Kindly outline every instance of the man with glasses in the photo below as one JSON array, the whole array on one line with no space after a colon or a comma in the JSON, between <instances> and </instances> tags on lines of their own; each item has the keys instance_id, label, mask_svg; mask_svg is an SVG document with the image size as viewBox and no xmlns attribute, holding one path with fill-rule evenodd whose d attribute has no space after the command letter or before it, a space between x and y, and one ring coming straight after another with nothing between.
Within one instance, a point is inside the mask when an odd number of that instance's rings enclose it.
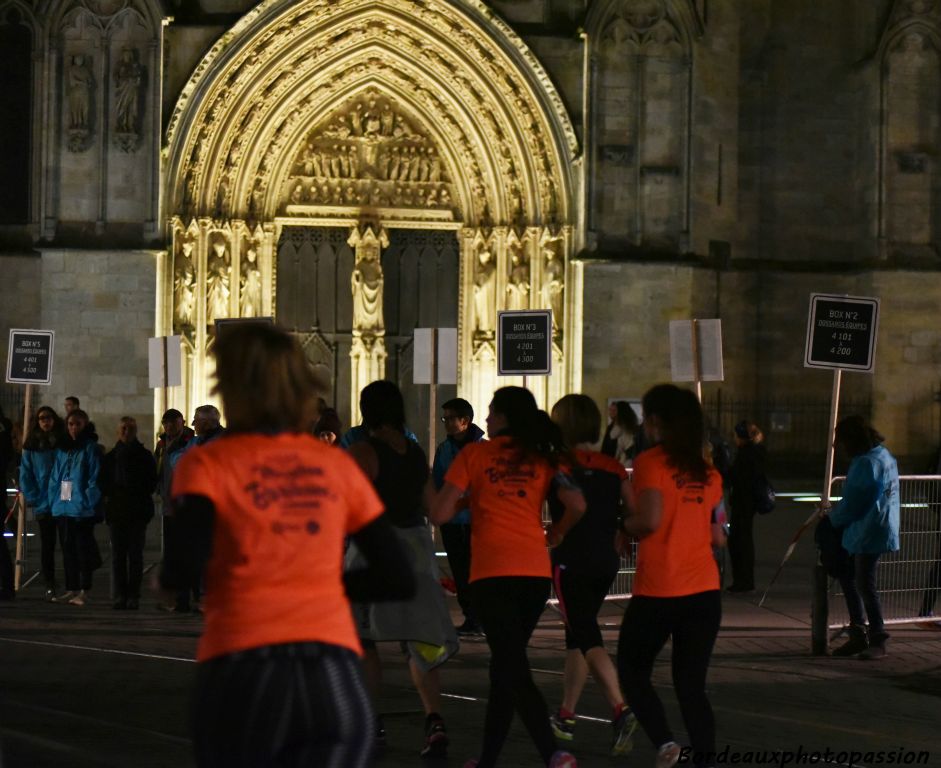
<instances>
[{"instance_id":1,"label":"man with glasses","mask_svg":"<svg viewBox=\"0 0 941 768\"><path fill-rule=\"evenodd\" d=\"M451 520L440 527L443 542L452 574L455 582L458 601L464 616L464 622L456 629L460 635L480 635L482 631L471 606L468 585L470 566L470 541L471 511L464 496L463 507ZM436 449L432 472L433 480L436 490L441 490L448 469L462 448L466 445L484 440L484 431L473 423L474 412L470 403L462 398L456 398L443 403L441 420L445 427L447 437Z\"/></svg>"}]
</instances>

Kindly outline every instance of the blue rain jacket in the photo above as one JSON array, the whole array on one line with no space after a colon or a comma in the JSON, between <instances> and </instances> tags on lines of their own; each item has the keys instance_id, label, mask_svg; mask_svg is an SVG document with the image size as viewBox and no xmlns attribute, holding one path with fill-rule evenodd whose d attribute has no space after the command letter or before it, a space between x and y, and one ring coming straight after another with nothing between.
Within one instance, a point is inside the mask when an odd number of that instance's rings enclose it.
<instances>
[{"instance_id":1,"label":"blue rain jacket","mask_svg":"<svg viewBox=\"0 0 941 768\"><path fill-rule=\"evenodd\" d=\"M87 440L68 450L62 448L55 450L55 459L48 486L48 496L53 515L59 517L89 518L95 516L97 506L102 498L98 482L101 459L101 452L97 443L93 440ZM72 484L71 501L61 500L61 484L62 480L70 480Z\"/></svg>"},{"instance_id":2,"label":"blue rain jacket","mask_svg":"<svg viewBox=\"0 0 941 768\"><path fill-rule=\"evenodd\" d=\"M22 454L20 466L19 486L26 499L28 505L33 506L35 516L50 514L51 510L48 489L48 484L55 458L56 449L42 450L35 450L25 449Z\"/></svg>"},{"instance_id":3,"label":"blue rain jacket","mask_svg":"<svg viewBox=\"0 0 941 768\"><path fill-rule=\"evenodd\" d=\"M854 458L850 465L844 485L842 498L830 514L833 526L843 529L842 542L845 549L852 554L880 554L899 550L900 507L898 470L896 460L883 445L879 445L867 452Z\"/></svg>"}]
</instances>

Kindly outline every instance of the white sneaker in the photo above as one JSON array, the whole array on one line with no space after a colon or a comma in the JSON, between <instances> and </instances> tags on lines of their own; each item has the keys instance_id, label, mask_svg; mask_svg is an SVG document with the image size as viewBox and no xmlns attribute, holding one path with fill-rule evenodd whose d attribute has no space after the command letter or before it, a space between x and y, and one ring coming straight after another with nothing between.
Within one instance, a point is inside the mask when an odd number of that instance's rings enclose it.
<instances>
[{"instance_id":1,"label":"white sneaker","mask_svg":"<svg viewBox=\"0 0 941 768\"><path fill-rule=\"evenodd\" d=\"M69 605L84 606L88 596L86 590L82 590L68 601Z\"/></svg>"},{"instance_id":2,"label":"white sneaker","mask_svg":"<svg viewBox=\"0 0 941 768\"><path fill-rule=\"evenodd\" d=\"M671 741L661 746L658 752L655 764L655 768L671 768L678 762L681 752L680 746L676 743Z\"/></svg>"}]
</instances>

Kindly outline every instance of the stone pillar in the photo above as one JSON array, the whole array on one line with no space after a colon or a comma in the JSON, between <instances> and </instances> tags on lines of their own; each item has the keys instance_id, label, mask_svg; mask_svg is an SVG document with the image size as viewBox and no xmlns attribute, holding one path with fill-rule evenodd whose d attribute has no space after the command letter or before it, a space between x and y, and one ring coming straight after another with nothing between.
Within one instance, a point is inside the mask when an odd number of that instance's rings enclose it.
<instances>
[{"instance_id":1,"label":"stone pillar","mask_svg":"<svg viewBox=\"0 0 941 768\"><path fill-rule=\"evenodd\" d=\"M354 250L355 258L351 281L353 300L353 309L351 359L351 425L359 424L361 420L359 408L359 393L367 384L385 377L385 364L387 357L384 341L385 334L383 308L384 279L380 259L381 249L389 245L388 236L384 229L369 224L353 228L348 243Z\"/></svg>"}]
</instances>

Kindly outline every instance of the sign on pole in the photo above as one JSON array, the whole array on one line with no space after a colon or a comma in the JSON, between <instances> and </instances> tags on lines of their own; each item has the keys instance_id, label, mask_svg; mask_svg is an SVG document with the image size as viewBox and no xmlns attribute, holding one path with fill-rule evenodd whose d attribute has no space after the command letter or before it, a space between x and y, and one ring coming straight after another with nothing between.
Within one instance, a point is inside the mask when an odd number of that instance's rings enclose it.
<instances>
[{"instance_id":1,"label":"sign on pole","mask_svg":"<svg viewBox=\"0 0 941 768\"><path fill-rule=\"evenodd\" d=\"M876 298L842 296L814 293L811 297L805 351L805 367L810 367L873 372L880 300Z\"/></svg>"},{"instance_id":2,"label":"sign on pole","mask_svg":"<svg viewBox=\"0 0 941 768\"><path fill-rule=\"evenodd\" d=\"M174 336L150 338L148 342L148 353L149 387L154 388L180 386L182 382L182 359L181 338L178 334Z\"/></svg>"},{"instance_id":3,"label":"sign on pole","mask_svg":"<svg viewBox=\"0 0 941 768\"><path fill-rule=\"evenodd\" d=\"M420 384L457 385L457 328L415 328L414 335L413 366L414 384ZM436 350L432 339L437 336Z\"/></svg>"},{"instance_id":4,"label":"sign on pole","mask_svg":"<svg viewBox=\"0 0 941 768\"><path fill-rule=\"evenodd\" d=\"M43 384L47 385L51 383L54 341L54 331L17 329L10 329L6 383Z\"/></svg>"},{"instance_id":5,"label":"sign on pole","mask_svg":"<svg viewBox=\"0 0 941 768\"><path fill-rule=\"evenodd\" d=\"M498 375L551 375L552 317L552 310L525 310L523 311L498 311L497 348Z\"/></svg>"},{"instance_id":6,"label":"sign on pole","mask_svg":"<svg viewBox=\"0 0 941 768\"><path fill-rule=\"evenodd\" d=\"M670 322L671 375L673 382L724 381L721 323L720 319L697 319L695 320L675 320Z\"/></svg>"}]
</instances>

